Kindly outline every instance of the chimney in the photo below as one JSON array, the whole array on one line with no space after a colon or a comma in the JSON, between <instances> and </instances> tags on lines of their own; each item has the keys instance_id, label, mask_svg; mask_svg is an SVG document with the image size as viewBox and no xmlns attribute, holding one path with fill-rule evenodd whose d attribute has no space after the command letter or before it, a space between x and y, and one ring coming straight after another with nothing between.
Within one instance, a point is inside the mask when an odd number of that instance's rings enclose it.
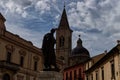
<instances>
[{"instance_id":1,"label":"chimney","mask_svg":"<svg viewBox=\"0 0 120 80\"><path fill-rule=\"evenodd\" d=\"M117 43L120 44L120 40L117 40Z\"/></svg>"},{"instance_id":2,"label":"chimney","mask_svg":"<svg viewBox=\"0 0 120 80\"><path fill-rule=\"evenodd\" d=\"M105 50L104 53L107 54L107 50Z\"/></svg>"}]
</instances>

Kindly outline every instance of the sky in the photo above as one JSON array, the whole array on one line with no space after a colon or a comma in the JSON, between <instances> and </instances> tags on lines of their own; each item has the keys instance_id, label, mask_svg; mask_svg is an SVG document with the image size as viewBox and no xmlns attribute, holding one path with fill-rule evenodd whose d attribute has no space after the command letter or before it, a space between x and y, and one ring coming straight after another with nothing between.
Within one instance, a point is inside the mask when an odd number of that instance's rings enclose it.
<instances>
[{"instance_id":1,"label":"sky","mask_svg":"<svg viewBox=\"0 0 120 80\"><path fill-rule=\"evenodd\" d=\"M18 35L24 39L25 39L32 42L34 45L40 48L41 48L43 36L50 31L51 28L57 28L59 24L62 12L64 7L64 2L66 6L66 10L70 27L73 31L72 38L72 48L75 48L76 46L76 42L78 39L78 35L81 35L81 39L83 40L83 44L85 48L87 48L90 53L91 57L92 56L102 53L106 50L109 52L109 50L110 50L117 45L117 40L120 40L120 0L0 0L0 11L6 19L5 25L6 25L7 30L13 33Z\"/></svg>"}]
</instances>

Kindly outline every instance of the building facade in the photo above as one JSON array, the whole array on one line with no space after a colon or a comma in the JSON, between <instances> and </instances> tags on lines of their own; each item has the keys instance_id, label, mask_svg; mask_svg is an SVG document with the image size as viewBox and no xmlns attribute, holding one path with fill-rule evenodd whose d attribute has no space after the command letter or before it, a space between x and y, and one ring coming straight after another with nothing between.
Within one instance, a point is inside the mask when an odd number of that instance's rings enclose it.
<instances>
[{"instance_id":1,"label":"building facade","mask_svg":"<svg viewBox=\"0 0 120 80\"><path fill-rule=\"evenodd\" d=\"M64 80L85 80L84 77L85 79L84 67L84 63L80 63L66 68L64 70L63 76Z\"/></svg>"},{"instance_id":2,"label":"building facade","mask_svg":"<svg viewBox=\"0 0 120 80\"><path fill-rule=\"evenodd\" d=\"M86 71L84 72L86 72L86 76L85 80L120 80L120 41L118 41L118 44L112 49L107 53L104 55L106 56L104 56L94 64L89 67L86 67ZM87 66L90 62L92 63L90 60L89 63L86 63Z\"/></svg>"},{"instance_id":3,"label":"building facade","mask_svg":"<svg viewBox=\"0 0 120 80\"><path fill-rule=\"evenodd\" d=\"M34 46L33 45L30 41L27 41L23 39L20 37L19 36L7 31L5 25L5 21L6 21L4 17L3 17L1 13L0 16L0 80L39 80L39 75L43 68L43 64L42 53L40 49Z\"/></svg>"}]
</instances>

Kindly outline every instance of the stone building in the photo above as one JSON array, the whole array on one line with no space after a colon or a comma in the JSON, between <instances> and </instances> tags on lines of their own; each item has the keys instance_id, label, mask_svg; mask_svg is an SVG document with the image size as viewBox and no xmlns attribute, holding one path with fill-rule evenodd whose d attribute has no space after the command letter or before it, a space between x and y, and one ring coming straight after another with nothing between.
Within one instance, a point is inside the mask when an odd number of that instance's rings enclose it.
<instances>
[{"instance_id":1,"label":"stone building","mask_svg":"<svg viewBox=\"0 0 120 80\"><path fill-rule=\"evenodd\" d=\"M97 61L93 64L92 65L93 61L93 60L88 61L86 64L86 69L85 74L86 72L86 76L85 80L120 80L120 42L118 39L118 44L107 53L106 51L105 54L105 55L101 57L101 59ZM87 67L88 63L90 65L91 66Z\"/></svg>"},{"instance_id":2,"label":"stone building","mask_svg":"<svg viewBox=\"0 0 120 80\"><path fill-rule=\"evenodd\" d=\"M27 41L23 39L17 35L10 32L6 30L5 22L6 20L2 15L1 13L0 15L0 80L38 80L39 78L40 71L42 71L43 67L43 63L42 54L41 50L33 45L32 42L28 41Z\"/></svg>"}]
</instances>

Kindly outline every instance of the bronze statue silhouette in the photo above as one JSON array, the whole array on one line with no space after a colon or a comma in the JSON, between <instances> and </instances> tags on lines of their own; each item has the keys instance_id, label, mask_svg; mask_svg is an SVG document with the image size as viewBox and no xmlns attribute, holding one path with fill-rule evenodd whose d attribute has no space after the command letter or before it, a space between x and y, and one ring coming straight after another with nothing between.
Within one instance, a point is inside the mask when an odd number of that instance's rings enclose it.
<instances>
[{"instance_id":1,"label":"bronze statue silhouette","mask_svg":"<svg viewBox=\"0 0 120 80\"><path fill-rule=\"evenodd\" d=\"M56 58L55 53L54 46L56 42L55 38L54 37L55 29L51 29L51 32L46 34L45 35L43 39L42 49L44 57L44 63L45 69L50 70L52 69L51 66L54 66L54 69L58 69L56 63Z\"/></svg>"}]
</instances>

